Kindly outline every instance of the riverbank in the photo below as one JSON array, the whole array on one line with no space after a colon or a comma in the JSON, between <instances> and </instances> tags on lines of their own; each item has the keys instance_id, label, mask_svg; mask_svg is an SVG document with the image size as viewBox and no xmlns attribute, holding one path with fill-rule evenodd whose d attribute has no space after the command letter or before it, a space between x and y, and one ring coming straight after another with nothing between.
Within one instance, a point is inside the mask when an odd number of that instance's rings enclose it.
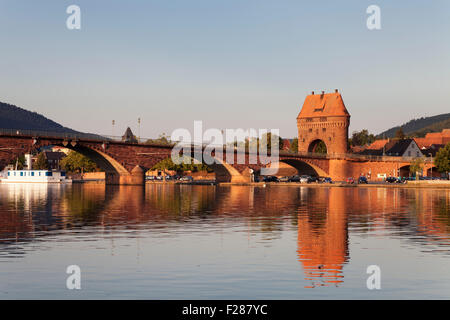
<instances>
[{"instance_id":1,"label":"riverbank","mask_svg":"<svg viewBox=\"0 0 450 320\"><path fill-rule=\"evenodd\" d=\"M390 183L379 183L357 184L350 184L342 182L336 182L331 184L325 183L311 183L289 182L264 182L242 183L233 183L229 182L223 183L218 183L219 186L256 186L263 187L272 186L311 187L326 187L324 188L333 187L344 187L377 188L381 187L392 188L437 188L450 189L450 181L410 181L404 184Z\"/></svg>"},{"instance_id":2,"label":"riverbank","mask_svg":"<svg viewBox=\"0 0 450 320\"><path fill-rule=\"evenodd\" d=\"M450 189L450 181L408 181L408 183L402 184L377 182L379 183L357 184L350 184L343 182L336 182L331 184L327 183L311 183L289 182L253 182L245 183L223 182L217 183L211 180L185 181L175 181L146 181L146 184L171 184L194 185L207 185L230 186L255 186L259 187L276 186L305 187L320 187L324 188L333 187L350 187L377 188L381 187L392 188L429 188ZM73 180L72 183L104 184L105 180L95 180Z\"/></svg>"}]
</instances>

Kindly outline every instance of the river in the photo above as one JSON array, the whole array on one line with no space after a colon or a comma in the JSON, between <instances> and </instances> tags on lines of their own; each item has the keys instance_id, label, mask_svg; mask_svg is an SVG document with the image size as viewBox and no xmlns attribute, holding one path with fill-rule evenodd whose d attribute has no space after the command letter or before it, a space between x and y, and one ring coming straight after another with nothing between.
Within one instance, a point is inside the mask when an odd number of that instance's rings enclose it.
<instances>
[{"instance_id":1,"label":"river","mask_svg":"<svg viewBox=\"0 0 450 320\"><path fill-rule=\"evenodd\" d=\"M281 186L212 186L161 184L150 184L146 186L107 186L99 184L48 185L40 184L0 184L0 299L269 299L432 299L450 299L450 189ZM81 290L69 290L66 286L68 265L78 265L81 271ZM379 267L380 289L369 289L367 268L372 265Z\"/></svg>"}]
</instances>

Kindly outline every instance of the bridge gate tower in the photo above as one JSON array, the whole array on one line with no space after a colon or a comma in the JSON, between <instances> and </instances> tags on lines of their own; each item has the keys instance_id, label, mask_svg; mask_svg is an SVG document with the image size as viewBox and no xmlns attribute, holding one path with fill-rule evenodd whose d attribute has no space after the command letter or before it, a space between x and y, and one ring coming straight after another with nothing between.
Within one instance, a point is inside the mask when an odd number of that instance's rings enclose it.
<instances>
[{"instance_id":1,"label":"bridge gate tower","mask_svg":"<svg viewBox=\"0 0 450 320\"><path fill-rule=\"evenodd\" d=\"M321 94L314 94L314 92L306 97L302 108L297 118L298 136L298 152L320 152L330 154L343 154L348 152L348 129L350 121L350 115L345 106L340 93L336 89L334 93L325 93L323 90Z\"/></svg>"}]
</instances>

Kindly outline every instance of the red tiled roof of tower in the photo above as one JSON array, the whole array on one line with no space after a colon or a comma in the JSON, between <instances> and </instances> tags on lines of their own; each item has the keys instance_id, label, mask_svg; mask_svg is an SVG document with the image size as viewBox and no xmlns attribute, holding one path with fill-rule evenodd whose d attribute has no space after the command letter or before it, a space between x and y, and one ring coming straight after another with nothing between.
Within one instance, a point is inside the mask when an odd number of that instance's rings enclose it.
<instances>
[{"instance_id":1,"label":"red tiled roof of tower","mask_svg":"<svg viewBox=\"0 0 450 320\"><path fill-rule=\"evenodd\" d=\"M342 98L340 92L335 92L333 93L311 94L306 97L302 108L297 118L304 117L312 117L335 116L346 116L351 117L345 106Z\"/></svg>"}]
</instances>

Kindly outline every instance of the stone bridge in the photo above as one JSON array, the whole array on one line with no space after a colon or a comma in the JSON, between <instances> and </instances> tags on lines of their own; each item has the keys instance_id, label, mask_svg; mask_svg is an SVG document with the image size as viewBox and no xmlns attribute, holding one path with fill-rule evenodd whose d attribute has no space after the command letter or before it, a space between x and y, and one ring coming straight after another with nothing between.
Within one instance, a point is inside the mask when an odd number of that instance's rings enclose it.
<instances>
[{"instance_id":1,"label":"stone bridge","mask_svg":"<svg viewBox=\"0 0 450 320\"><path fill-rule=\"evenodd\" d=\"M171 156L173 146L113 141L109 138L97 139L63 136L47 135L43 134L11 133L0 132L0 171L20 155L35 151L44 146L62 146L78 152L86 156L95 162L100 169L105 170L106 184L143 184L145 180L145 172L161 161ZM279 163L272 161L272 166L289 167L301 174L306 174L331 177L334 181L342 181L349 177L357 177L362 174L374 179L380 174L408 176L411 159L396 157L384 157L362 156L351 154L339 154L295 153L279 152ZM256 157L258 162L250 161L256 158L254 154L233 149L234 161L228 161L223 150L224 159L220 159L214 164L210 166L215 172L217 182L251 182L251 169L257 176L261 169L268 166L270 155ZM425 170L429 170L431 166L428 162L425 166ZM198 153L192 152L192 157L196 159ZM245 160L238 163L238 157ZM194 151L193 145L190 151ZM216 156L213 151L212 156Z\"/></svg>"}]
</instances>

